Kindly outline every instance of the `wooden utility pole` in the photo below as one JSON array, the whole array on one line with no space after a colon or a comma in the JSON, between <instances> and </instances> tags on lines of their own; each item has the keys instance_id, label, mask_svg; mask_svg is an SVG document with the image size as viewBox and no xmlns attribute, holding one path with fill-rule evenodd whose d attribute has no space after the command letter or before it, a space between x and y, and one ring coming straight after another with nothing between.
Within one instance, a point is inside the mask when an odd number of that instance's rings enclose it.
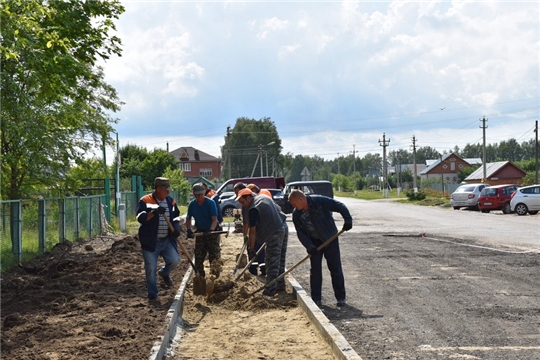
<instances>
[{"instance_id":1,"label":"wooden utility pole","mask_svg":"<svg viewBox=\"0 0 540 360\"><path fill-rule=\"evenodd\" d=\"M486 161L486 132L487 126L486 124L487 120L484 115L483 119L479 120L482 121L482 126L479 127L483 129L483 177L482 182L486 182L487 181L486 176L487 166Z\"/></svg>"},{"instance_id":2,"label":"wooden utility pole","mask_svg":"<svg viewBox=\"0 0 540 360\"><path fill-rule=\"evenodd\" d=\"M390 143L390 139L386 140L385 137L385 133L383 133L383 138L382 142L379 138L379 145L383 147L383 185L384 189L383 191L383 195L386 199L387 195L388 197L387 192L388 188L387 183L387 167L386 152L386 148L389 144Z\"/></svg>"},{"instance_id":3,"label":"wooden utility pole","mask_svg":"<svg viewBox=\"0 0 540 360\"><path fill-rule=\"evenodd\" d=\"M355 148L355 144L353 144L353 152L352 150L353 158L353 183L354 195L358 194L357 193L356 186L356 178L355 161L355 156L356 152Z\"/></svg>"},{"instance_id":4,"label":"wooden utility pole","mask_svg":"<svg viewBox=\"0 0 540 360\"><path fill-rule=\"evenodd\" d=\"M413 149L413 169L414 167L413 173L414 171L413 178L413 187L415 194L418 190L417 185L417 175L416 156L416 142L417 140L413 134L412 143L414 144L412 145Z\"/></svg>"},{"instance_id":5,"label":"wooden utility pole","mask_svg":"<svg viewBox=\"0 0 540 360\"><path fill-rule=\"evenodd\" d=\"M538 121L539 120L535 121L535 169L535 184L539 184L539 153L538 134Z\"/></svg>"},{"instance_id":6,"label":"wooden utility pole","mask_svg":"<svg viewBox=\"0 0 540 360\"><path fill-rule=\"evenodd\" d=\"M230 179L232 178L231 173L231 152L230 133L230 126L227 126L227 156L228 174L228 179Z\"/></svg>"}]
</instances>

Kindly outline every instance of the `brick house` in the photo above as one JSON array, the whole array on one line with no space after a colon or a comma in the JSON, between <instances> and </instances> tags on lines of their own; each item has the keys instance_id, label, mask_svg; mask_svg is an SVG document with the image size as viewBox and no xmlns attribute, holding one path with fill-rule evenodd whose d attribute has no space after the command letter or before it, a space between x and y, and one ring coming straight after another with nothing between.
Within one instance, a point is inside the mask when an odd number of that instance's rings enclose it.
<instances>
[{"instance_id":1,"label":"brick house","mask_svg":"<svg viewBox=\"0 0 540 360\"><path fill-rule=\"evenodd\" d=\"M192 147L181 147L169 152L180 161L180 168L184 173L184 177L203 177L209 179L219 179L221 176L221 159L208 154Z\"/></svg>"},{"instance_id":2,"label":"brick house","mask_svg":"<svg viewBox=\"0 0 540 360\"><path fill-rule=\"evenodd\" d=\"M441 191L441 181L443 181L444 187L444 192L450 194L458 187L460 182L459 179L458 174L463 168L471 166L471 162L476 164L479 159L464 159L453 153L449 153L447 154L443 154L441 158L427 161L428 166L423 170L419 174L424 187L428 187L436 190Z\"/></svg>"},{"instance_id":3,"label":"brick house","mask_svg":"<svg viewBox=\"0 0 540 360\"><path fill-rule=\"evenodd\" d=\"M501 162L487 163L486 166L486 182L492 186L504 184L515 184L520 185L523 183L523 179L527 172L525 171L509 161L499 161ZM477 183L482 181L485 167L481 166L474 172L469 175L465 180L468 183Z\"/></svg>"}]
</instances>

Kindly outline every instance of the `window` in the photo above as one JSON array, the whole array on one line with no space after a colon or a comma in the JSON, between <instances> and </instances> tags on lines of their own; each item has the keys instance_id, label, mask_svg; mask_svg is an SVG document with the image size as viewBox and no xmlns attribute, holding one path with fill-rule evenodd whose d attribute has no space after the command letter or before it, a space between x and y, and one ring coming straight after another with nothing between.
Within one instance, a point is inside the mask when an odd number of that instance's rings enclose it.
<instances>
[{"instance_id":1,"label":"window","mask_svg":"<svg viewBox=\"0 0 540 360\"><path fill-rule=\"evenodd\" d=\"M202 176L207 177L211 177L212 175L212 168L201 168L199 171L199 175Z\"/></svg>"},{"instance_id":2,"label":"window","mask_svg":"<svg viewBox=\"0 0 540 360\"><path fill-rule=\"evenodd\" d=\"M451 162L450 165L451 171L456 171L456 169L455 162Z\"/></svg>"},{"instance_id":3,"label":"window","mask_svg":"<svg viewBox=\"0 0 540 360\"><path fill-rule=\"evenodd\" d=\"M191 163L180 163L180 170L181 170L185 172L191 172Z\"/></svg>"}]
</instances>

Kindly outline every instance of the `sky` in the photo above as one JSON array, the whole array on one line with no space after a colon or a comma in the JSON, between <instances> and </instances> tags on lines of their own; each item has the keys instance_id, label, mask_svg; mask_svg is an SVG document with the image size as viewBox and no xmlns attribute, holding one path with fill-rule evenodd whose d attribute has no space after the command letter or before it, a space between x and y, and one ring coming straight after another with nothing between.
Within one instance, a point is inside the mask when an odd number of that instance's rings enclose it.
<instances>
[{"instance_id":1,"label":"sky","mask_svg":"<svg viewBox=\"0 0 540 360\"><path fill-rule=\"evenodd\" d=\"M115 23L123 45L123 55L103 63L106 81L114 87L124 104L121 111L112 115L120 121L115 126L121 147L131 143L152 150L191 146L219 158L228 126L233 128L237 119L243 117L257 120L268 117L274 122L282 142L282 153L330 158L355 154L360 157L383 151L383 136L387 143L386 152L401 149L411 151L414 137L417 147L429 146L443 152L483 141L482 118L486 118L486 143L491 144L514 138L520 143L535 138L534 128L540 112L540 1L162 1L121 1L126 10ZM108 162L115 155L112 148L107 150Z\"/></svg>"}]
</instances>

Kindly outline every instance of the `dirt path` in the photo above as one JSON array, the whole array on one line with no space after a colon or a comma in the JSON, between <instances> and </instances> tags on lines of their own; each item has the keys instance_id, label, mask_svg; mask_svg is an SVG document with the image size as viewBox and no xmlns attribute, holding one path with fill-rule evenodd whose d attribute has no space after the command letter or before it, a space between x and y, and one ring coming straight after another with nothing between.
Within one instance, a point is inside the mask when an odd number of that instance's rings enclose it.
<instances>
[{"instance_id":1,"label":"dirt path","mask_svg":"<svg viewBox=\"0 0 540 360\"><path fill-rule=\"evenodd\" d=\"M205 296L194 296L190 290L185 295L183 312L184 330L183 337L178 348L173 351L178 354L174 359L233 359L241 360L262 359L333 359L331 349L318 334L313 326L297 305L296 298L290 293L279 292L274 298L263 297L260 292L247 296L263 286L263 280L247 272L230 291L213 294L207 303ZM222 237L222 256L224 263L222 275L216 282L229 283L236 278L231 273L235 265L234 260L241 249L242 237L237 234L232 234L227 238Z\"/></svg>"},{"instance_id":2,"label":"dirt path","mask_svg":"<svg viewBox=\"0 0 540 360\"><path fill-rule=\"evenodd\" d=\"M122 234L83 239L78 242L60 244L51 251L1 276L1 358L13 360L39 359L56 360L75 359L79 360L100 359L133 360L148 359L154 344L165 332L167 314L189 265L185 257L181 254L181 265L171 274L175 285L169 289L159 280L160 293L156 301L149 302L146 297L143 263L139 241L133 236ZM317 333L298 307L292 294L281 294L274 299L264 301L259 293L248 301L241 297L239 285L228 292L213 295L208 305L203 297L194 299L188 291L184 310L187 334L176 352L176 359L282 359L288 357L296 359L331 359L330 348ZM240 235L232 234L222 242L225 263L221 279L226 280L234 265L228 257L236 255L242 242ZM251 279L242 284L250 291L261 286L260 280ZM183 240L188 250L193 255L193 240Z\"/></svg>"}]
</instances>

